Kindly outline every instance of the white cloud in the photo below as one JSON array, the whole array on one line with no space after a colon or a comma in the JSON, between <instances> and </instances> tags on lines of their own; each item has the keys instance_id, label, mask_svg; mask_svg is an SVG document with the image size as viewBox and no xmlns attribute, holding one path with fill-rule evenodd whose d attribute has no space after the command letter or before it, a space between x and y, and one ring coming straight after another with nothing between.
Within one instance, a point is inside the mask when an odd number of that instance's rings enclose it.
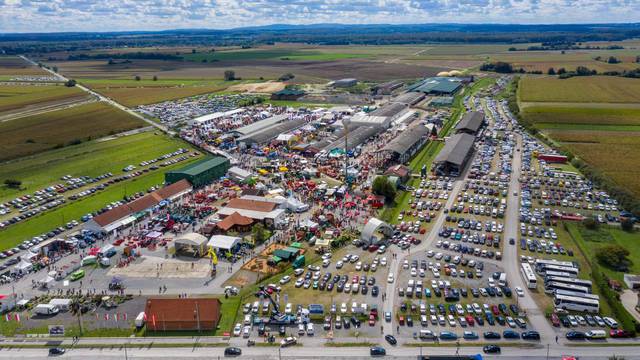
<instances>
[{"instance_id":1,"label":"white cloud","mask_svg":"<svg viewBox=\"0 0 640 360\"><path fill-rule=\"evenodd\" d=\"M363 24L370 23L525 23L577 23L640 22L640 2L633 0L403 0L196 0L99 0L0 0L0 32L104 31L181 29L186 28L227 28L284 23L292 24L331 23Z\"/></svg>"}]
</instances>

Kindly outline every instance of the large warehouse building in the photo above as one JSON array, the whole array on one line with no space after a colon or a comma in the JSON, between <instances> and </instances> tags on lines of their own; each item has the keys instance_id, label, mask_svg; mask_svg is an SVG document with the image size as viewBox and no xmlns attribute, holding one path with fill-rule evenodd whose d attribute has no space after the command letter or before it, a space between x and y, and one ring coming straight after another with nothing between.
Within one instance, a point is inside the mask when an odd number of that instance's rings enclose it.
<instances>
[{"instance_id":1,"label":"large warehouse building","mask_svg":"<svg viewBox=\"0 0 640 360\"><path fill-rule=\"evenodd\" d=\"M409 89L409 91L417 92L421 92L426 94L443 95L451 95L458 91L463 85L463 79L455 77L429 77L431 78L426 78L413 85Z\"/></svg>"},{"instance_id":2,"label":"large warehouse building","mask_svg":"<svg viewBox=\"0 0 640 360\"><path fill-rule=\"evenodd\" d=\"M385 146L380 152L385 157L387 161L392 162L405 163L423 147L432 131L422 124L415 124L402 132Z\"/></svg>"},{"instance_id":3,"label":"large warehouse building","mask_svg":"<svg viewBox=\"0 0 640 360\"><path fill-rule=\"evenodd\" d=\"M442 176L446 175L455 176L459 176L473 153L473 149L475 137L472 135L464 133L460 133L454 135L447 140L443 148L435 159L434 162L435 166L434 170L436 174Z\"/></svg>"},{"instance_id":4,"label":"large warehouse building","mask_svg":"<svg viewBox=\"0 0 640 360\"><path fill-rule=\"evenodd\" d=\"M472 112L467 112L455 127L456 133L465 133L473 135L477 134L480 129L484 123L485 118L483 112L471 111Z\"/></svg>"},{"instance_id":5,"label":"large warehouse building","mask_svg":"<svg viewBox=\"0 0 640 360\"><path fill-rule=\"evenodd\" d=\"M192 187L198 188L211 183L216 180L224 176L230 167L230 161L224 157L211 157L199 161L182 168L165 173L165 183L172 184L181 180L185 179L194 186Z\"/></svg>"},{"instance_id":6,"label":"large warehouse building","mask_svg":"<svg viewBox=\"0 0 640 360\"><path fill-rule=\"evenodd\" d=\"M362 113L354 115L351 119L352 126L376 126L384 128L390 127L393 122L407 113L409 107L405 104L392 102L368 114Z\"/></svg>"}]
</instances>

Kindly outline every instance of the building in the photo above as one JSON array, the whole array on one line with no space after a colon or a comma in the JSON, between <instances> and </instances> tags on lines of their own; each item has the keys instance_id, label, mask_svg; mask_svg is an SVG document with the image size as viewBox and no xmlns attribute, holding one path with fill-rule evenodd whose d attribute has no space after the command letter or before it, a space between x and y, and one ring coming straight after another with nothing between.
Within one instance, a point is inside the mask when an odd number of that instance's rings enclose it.
<instances>
[{"instance_id":1,"label":"building","mask_svg":"<svg viewBox=\"0 0 640 360\"><path fill-rule=\"evenodd\" d=\"M257 145L263 145L277 138L281 134L289 132L303 126L308 122L303 118L298 118L277 123L264 128L259 131L255 132L239 137L236 141L239 145L247 147Z\"/></svg>"},{"instance_id":2,"label":"building","mask_svg":"<svg viewBox=\"0 0 640 360\"><path fill-rule=\"evenodd\" d=\"M390 100L393 103L398 103L408 107L414 106L426 98L425 94L421 92L408 92L400 95Z\"/></svg>"},{"instance_id":3,"label":"building","mask_svg":"<svg viewBox=\"0 0 640 360\"><path fill-rule=\"evenodd\" d=\"M330 86L337 88L342 88L351 87L357 85L357 79L353 78L346 78L342 79L336 80L330 83Z\"/></svg>"},{"instance_id":4,"label":"building","mask_svg":"<svg viewBox=\"0 0 640 360\"><path fill-rule=\"evenodd\" d=\"M179 169L171 171L165 173L165 183L172 184L184 179L188 181L195 188L199 188L209 184L222 177L226 174L230 166L230 161L224 157L210 157L191 164Z\"/></svg>"},{"instance_id":5,"label":"building","mask_svg":"<svg viewBox=\"0 0 640 360\"><path fill-rule=\"evenodd\" d=\"M435 97L429 102L429 106L438 107L443 107L452 106L454 101L454 97L452 96L437 96L439 97Z\"/></svg>"},{"instance_id":6,"label":"building","mask_svg":"<svg viewBox=\"0 0 640 360\"><path fill-rule=\"evenodd\" d=\"M273 227L283 222L285 217L285 210L280 208L278 204L279 203L257 200L234 198L229 201L226 205L218 210L218 216L223 219L235 213L241 215L254 221L254 223L260 222L269 227Z\"/></svg>"},{"instance_id":7,"label":"building","mask_svg":"<svg viewBox=\"0 0 640 360\"><path fill-rule=\"evenodd\" d=\"M406 166L400 164L389 167L384 173L384 175L390 177L394 177L398 179L401 183L406 183L409 179L411 175L411 169Z\"/></svg>"},{"instance_id":8,"label":"building","mask_svg":"<svg viewBox=\"0 0 640 360\"><path fill-rule=\"evenodd\" d=\"M239 167L235 166L234 166L230 168L229 167L228 174L229 178L239 183L241 183L245 181L253 176L252 173Z\"/></svg>"},{"instance_id":9,"label":"building","mask_svg":"<svg viewBox=\"0 0 640 360\"><path fill-rule=\"evenodd\" d=\"M472 111L471 112L467 112L457 124L455 128L456 133L465 133L473 135L476 135L484 123L485 119L484 112Z\"/></svg>"},{"instance_id":10,"label":"building","mask_svg":"<svg viewBox=\"0 0 640 360\"><path fill-rule=\"evenodd\" d=\"M210 239L207 246L219 252L227 252L236 253L240 248L242 240L240 237L221 235L213 235Z\"/></svg>"},{"instance_id":11,"label":"building","mask_svg":"<svg viewBox=\"0 0 640 360\"><path fill-rule=\"evenodd\" d=\"M236 109L224 112L218 112L201 116L193 119L190 122L191 125L202 126L212 125L216 123L218 119L227 118L236 115L240 114L245 111L245 107Z\"/></svg>"},{"instance_id":12,"label":"building","mask_svg":"<svg viewBox=\"0 0 640 360\"><path fill-rule=\"evenodd\" d=\"M416 124L406 129L388 143L380 152L387 156L388 160L394 162L405 163L425 145L431 132L428 128L421 124Z\"/></svg>"},{"instance_id":13,"label":"building","mask_svg":"<svg viewBox=\"0 0 640 360\"><path fill-rule=\"evenodd\" d=\"M350 120L352 126L375 126L383 128L389 128L394 121L406 114L409 109L407 105L400 103L392 102L369 113L362 113L354 115Z\"/></svg>"},{"instance_id":14,"label":"building","mask_svg":"<svg viewBox=\"0 0 640 360\"><path fill-rule=\"evenodd\" d=\"M181 180L150 193L128 203L114 208L94 217L84 224L83 228L91 231L108 233L125 227L131 224L141 217L146 215L162 203L167 202L177 201L185 195L193 191L193 188L187 180Z\"/></svg>"},{"instance_id":15,"label":"building","mask_svg":"<svg viewBox=\"0 0 640 360\"><path fill-rule=\"evenodd\" d=\"M295 101L306 94L303 90L301 90L293 88L285 88L285 89L275 92L271 94L271 100L280 100Z\"/></svg>"},{"instance_id":16,"label":"building","mask_svg":"<svg viewBox=\"0 0 640 360\"><path fill-rule=\"evenodd\" d=\"M403 86L403 82L398 80L395 80L376 85L373 89L374 93L378 95L389 95L395 90Z\"/></svg>"},{"instance_id":17,"label":"building","mask_svg":"<svg viewBox=\"0 0 640 360\"><path fill-rule=\"evenodd\" d=\"M147 323L147 330L156 331L211 331L216 329L220 321L221 315L221 304L219 299L215 298L151 298L146 301L145 312Z\"/></svg>"},{"instance_id":18,"label":"building","mask_svg":"<svg viewBox=\"0 0 640 360\"><path fill-rule=\"evenodd\" d=\"M434 170L440 176L448 175L453 176L459 176L473 153L473 149L475 136L464 133L460 133L454 135L447 140L446 139L445 145L433 162L435 165Z\"/></svg>"},{"instance_id":19,"label":"building","mask_svg":"<svg viewBox=\"0 0 640 360\"><path fill-rule=\"evenodd\" d=\"M264 129L283 122L289 118L289 114L279 114L260 120L256 121L248 125L236 129L229 132L236 138L249 135L260 131Z\"/></svg>"},{"instance_id":20,"label":"building","mask_svg":"<svg viewBox=\"0 0 640 360\"><path fill-rule=\"evenodd\" d=\"M416 92L421 92L426 94L443 95L452 95L456 93L459 89L463 87L462 79L455 77L429 77L431 78L426 78L409 87L409 91Z\"/></svg>"},{"instance_id":21,"label":"building","mask_svg":"<svg viewBox=\"0 0 640 360\"><path fill-rule=\"evenodd\" d=\"M175 254L178 255L189 256L197 258L206 255L206 250L207 238L201 234L195 233L187 233L180 236L174 240L173 245L175 248Z\"/></svg>"},{"instance_id":22,"label":"building","mask_svg":"<svg viewBox=\"0 0 640 360\"><path fill-rule=\"evenodd\" d=\"M240 233L250 231L254 221L250 218L242 215L237 212L233 212L231 215L227 216L216 224L217 229L225 233L229 231L236 231Z\"/></svg>"}]
</instances>

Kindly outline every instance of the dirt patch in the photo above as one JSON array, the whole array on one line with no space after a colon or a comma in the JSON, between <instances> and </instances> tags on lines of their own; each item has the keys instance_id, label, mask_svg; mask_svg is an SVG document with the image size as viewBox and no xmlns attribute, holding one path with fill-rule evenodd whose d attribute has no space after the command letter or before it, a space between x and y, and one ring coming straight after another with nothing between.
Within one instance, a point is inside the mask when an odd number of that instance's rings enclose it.
<instances>
[{"instance_id":1,"label":"dirt patch","mask_svg":"<svg viewBox=\"0 0 640 360\"><path fill-rule=\"evenodd\" d=\"M285 88L285 84L282 82L266 82L262 83L240 84L231 86L226 90L231 91L245 92L252 93L271 93L279 91Z\"/></svg>"},{"instance_id":2,"label":"dirt patch","mask_svg":"<svg viewBox=\"0 0 640 360\"><path fill-rule=\"evenodd\" d=\"M258 273L267 274L272 274L278 271L278 269L267 264L267 258L255 258L242 265L242 269Z\"/></svg>"},{"instance_id":3,"label":"dirt patch","mask_svg":"<svg viewBox=\"0 0 640 360\"><path fill-rule=\"evenodd\" d=\"M241 269L222 285L224 286L235 286L239 288L250 285L255 283L258 278L258 273L247 270L243 270Z\"/></svg>"},{"instance_id":4,"label":"dirt patch","mask_svg":"<svg viewBox=\"0 0 640 360\"><path fill-rule=\"evenodd\" d=\"M206 261L193 262L191 261L187 262L175 259L167 259L148 256L135 261L128 266L119 268L117 267L112 268L108 273L110 276L121 275L131 277L150 278L205 278L210 276L211 267Z\"/></svg>"},{"instance_id":5,"label":"dirt patch","mask_svg":"<svg viewBox=\"0 0 640 360\"><path fill-rule=\"evenodd\" d=\"M269 255L278 249L282 249L286 247L282 244L272 243L264 249L263 250L259 255L263 257L265 257Z\"/></svg>"}]
</instances>

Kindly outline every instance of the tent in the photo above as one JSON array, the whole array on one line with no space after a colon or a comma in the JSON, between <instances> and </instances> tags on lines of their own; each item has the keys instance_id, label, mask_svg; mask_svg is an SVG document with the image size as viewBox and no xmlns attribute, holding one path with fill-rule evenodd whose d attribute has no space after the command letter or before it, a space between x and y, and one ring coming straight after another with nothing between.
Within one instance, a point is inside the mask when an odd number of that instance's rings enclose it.
<instances>
[{"instance_id":1,"label":"tent","mask_svg":"<svg viewBox=\"0 0 640 360\"><path fill-rule=\"evenodd\" d=\"M200 234L196 233L187 233L176 239L174 242L176 253L181 253L185 255L189 255L195 257L201 257L206 253L205 249L208 239L204 236Z\"/></svg>"},{"instance_id":2,"label":"tent","mask_svg":"<svg viewBox=\"0 0 640 360\"><path fill-rule=\"evenodd\" d=\"M52 285L55 280L52 276L47 276L47 277L39 281L39 285L44 288L48 288Z\"/></svg>"},{"instance_id":3,"label":"tent","mask_svg":"<svg viewBox=\"0 0 640 360\"><path fill-rule=\"evenodd\" d=\"M29 272L32 268L33 267L32 263L24 260L23 260L17 264L14 268L13 273L21 274L25 274Z\"/></svg>"},{"instance_id":4,"label":"tent","mask_svg":"<svg viewBox=\"0 0 640 360\"><path fill-rule=\"evenodd\" d=\"M152 231L147 234L146 237L150 239L156 239L161 237L162 235L162 233L158 231Z\"/></svg>"}]
</instances>

